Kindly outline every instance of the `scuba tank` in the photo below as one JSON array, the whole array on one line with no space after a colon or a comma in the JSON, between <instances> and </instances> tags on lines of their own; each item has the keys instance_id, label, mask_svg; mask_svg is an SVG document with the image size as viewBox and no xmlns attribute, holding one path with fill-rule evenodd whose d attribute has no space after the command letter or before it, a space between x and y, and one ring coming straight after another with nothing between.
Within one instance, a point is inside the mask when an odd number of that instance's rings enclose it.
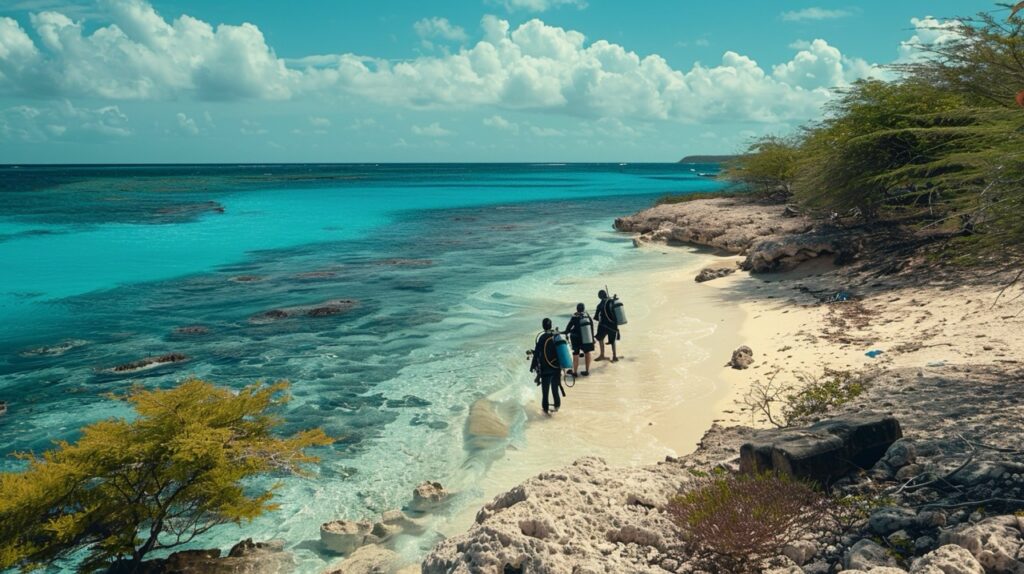
<instances>
[{"instance_id":1,"label":"scuba tank","mask_svg":"<svg viewBox=\"0 0 1024 574\"><path fill-rule=\"evenodd\" d=\"M556 333L553 338L554 343L558 360L562 369L572 369L573 364L571 354L567 340L562 334Z\"/></svg>"},{"instance_id":2,"label":"scuba tank","mask_svg":"<svg viewBox=\"0 0 1024 574\"><path fill-rule=\"evenodd\" d=\"M616 294L613 298L610 304L612 316L614 317L617 326L625 325L628 322L625 314L623 303L618 299Z\"/></svg>"},{"instance_id":3,"label":"scuba tank","mask_svg":"<svg viewBox=\"0 0 1024 574\"><path fill-rule=\"evenodd\" d=\"M580 338L583 345L590 345L594 344L594 336L592 328L593 322L591 317L585 313L580 316L579 322Z\"/></svg>"}]
</instances>

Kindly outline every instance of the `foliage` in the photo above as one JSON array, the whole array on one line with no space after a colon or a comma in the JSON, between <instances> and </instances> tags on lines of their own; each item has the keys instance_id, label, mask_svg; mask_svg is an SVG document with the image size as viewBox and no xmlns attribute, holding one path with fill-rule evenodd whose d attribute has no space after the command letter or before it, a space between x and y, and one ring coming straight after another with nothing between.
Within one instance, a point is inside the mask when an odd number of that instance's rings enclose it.
<instances>
[{"instance_id":1,"label":"foliage","mask_svg":"<svg viewBox=\"0 0 1024 574\"><path fill-rule=\"evenodd\" d=\"M800 140L794 137L786 138L775 136L764 136L751 143L745 153L727 164L722 175L725 178L742 185L765 197L780 196L788 197L792 192L792 185L797 172L798 161L800 157Z\"/></svg>"},{"instance_id":2,"label":"foliage","mask_svg":"<svg viewBox=\"0 0 1024 574\"><path fill-rule=\"evenodd\" d=\"M685 203L691 201L718 198L729 198L742 197L747 194L741 192L725 190L719 191L697 192L681 194L671 194L660 197L655 204L659 205Z\"/></svg>"},{"instance_id":3,"label":"foliage","mask_svg":"<svg viewBox=\"0 0 1024 574\"><path fill-rule=\"evenodd\" d=\"M703 480L695 487L670 501L667 510L675 523L682 530L692 549L709 560L714 571L741 573L758 571L761 561L778 555L786 544L815 532L827 517L828 499L811 484L776 474L755 475L724 475Z\"/></svg>"},{"instance_id":4,"label":"foliage","mask_svg":"<svg viewBox=\"0 0 1024 574\"><path fill-rule=\"evenodd\" d=\"M869 223L880 219L906 221L953 238L949 255L955 258L970 250L982 254L999 253L1024 241L1024 159L1024 112L1014 101L1014 95L1024 89L1024 11L1006 20L1004 10L942 23L941 41L920 47L924 55L913 62L895 67L894 80L864 79L843 90L829 106L825 118L786 140L770 137L755 143L736 168L726 170L725 177L741 184L760 180L751 174L762 173L765 182L787 182L796 202L811 211L841 219L849 215ZM764 166L753 171L743 166Z\"/></svg>"},{"instance_id":5,"label":"foliage","mask_svg":"<svg viewBox=\"0 0 1024 574\"><path fill-rule=\"evenodd\" d=\"M40 456L22 453L29 466L22 472L0 473L0 569L18 567L30 571L77 552L85 557L79 570L96 571L115 563L135 570L148 553L186 543L221 524L247 521L273 508L272 491L252 491L244 487L246 479L269 472L297 472L317 459L304 453L305 448L332 442L319 428L281 439L271 434L281 421L269 412L288 401L287 383L249 386L237 393L194 378L168 390L134 389L122 397L137 413L135 420L111 419L85 426L77 443L60 442Z\"/></svg>"},{"instance_id":6,"label":"foliage","mask_svg":"<svg viewBox=\"0 0 1024 574\"><path fill-rule=\"evenodd\" d=\"M859 396L864 390L864 383L851 372L826 369L823 375L817 376L802 372L795 373L796 385L790 385L777 381L780 371L774 372L766 382L755 382L743 400L751 415L760 414L771 424L780 428L789 426L796 423L812 421Z\"/></svg>"}]
</instances>

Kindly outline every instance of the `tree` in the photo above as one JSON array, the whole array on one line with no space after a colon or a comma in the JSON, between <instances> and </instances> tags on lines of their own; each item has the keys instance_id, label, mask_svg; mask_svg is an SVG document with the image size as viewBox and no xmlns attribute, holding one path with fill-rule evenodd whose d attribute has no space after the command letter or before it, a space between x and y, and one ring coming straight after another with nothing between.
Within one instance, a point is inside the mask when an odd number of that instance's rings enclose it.
<instances>
[{"instance_id":1,"label":"tree","mask_svg":"<svg viewBox=\"0 0 1024 574\"><path fill-rule=\"evenodd\" d=\"M60 442L40 456L20 454L29 463L23 472L0 473L0 569L16 567L29 571L70 555L85 556L78 568L85 573L112 566L135 573L148 553L184 544L220 525L248 521L277 507L271 503L274 487L265 492L246 489L245 480L264 473L302 472L305 465L318 461L304 452L306 448L332 442L320 429L304 431L283 439L271 434L281 421L270 413L288 401L287 383L249 386L236 393L193 378L170 390L135 389L118 398L131 404L138 416L133 420L111 419L85 426L77 443Z\"/></svg>"},{"instance_id":2,"label":"tree","mask_svg":"<svg viewBox=\"0 0 1024 574\"><path fill-rule=\"evenodd\" d=\"M726 179L746 185L766 196L777 194L788 196L792 191L791 186L796 173L797 161L800 156L800 141L794 137L786 138L768 135L755 140L743 155L727 164L723 174Z\"/></svg>"}]
</instances>

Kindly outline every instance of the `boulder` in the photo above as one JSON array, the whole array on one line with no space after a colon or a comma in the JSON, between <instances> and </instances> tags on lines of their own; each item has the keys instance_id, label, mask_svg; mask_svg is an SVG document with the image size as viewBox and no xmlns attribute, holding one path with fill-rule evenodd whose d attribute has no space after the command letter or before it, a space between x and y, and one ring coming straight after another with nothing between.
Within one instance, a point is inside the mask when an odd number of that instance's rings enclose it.
<instances>
[{"instance_id":1,"label":"boulder","mask_svg":"<svg viewBox=\"0 0 1024 574\"><path fill-rule=\"evenodd\" d=\"M376 538L367 539L373 535L373 524L367 521L356 521L338 520L322 524L320 529L321 543L323 547L332 552L342 554L350 554L363 545L376 540Z\"/></svg>"},{"instance_id":2,"label":"boulder","mask_svg":"<svg viewBox=\"0 0 1024 574\"><path fill-rule=\"evenodd\" d=\"M695 278L696 282L701 283L727 276L733 273L737 270L735 267L708 267L701 270Z\"/></svg>"},{"instance_id":3,"label":"boulder","mask_svg":"<svg viewBox=\"0 0 1024 574\"><path fill-rule=\"evenodd\" d=\"M913 561L909 574L985 574L985 570L969 551L962 547L954 545L945 545Z\"/></svg>"},{"instance_id":4,"label":"boulder","mask_svg":"<svg viewBox=\"0 0 1024 574\"><path fill-rule=\"evenodd\" d=\"M846 258L851 258L849 242L845 236L829 229L825 229L808 233L769 238L755 244L748 251L745 259L740 265L741 269L754 273L785 272L793 269L803 262L823 256L844 253Z\"/></svg>"},{"instance_id":5,"label":"boulder","mask_svg":"<svg viewBox=\"0 0 1024 574\"><path fill-rule=\"evenodd\" d=\"M416 512L428 512L435 509L449 499L450 493L438 482L433 482L427 481L418 485L413 492L413 499L410 508Z\"/></svg>"},{"instance_id":6,"label":"boulder","mask_svg":"<svg viewBox=\"0 0 1024 574\"><path fill-rule=\"evenodd\" d=\"M814 542L806 540L797 540L786 545L783 549L782 554L790 559L796 564L801 566L809 562L818 552L818 547Z\"/></svg>"},{"instance_id":7,"label":"boulder","mask_svg":"<svg viewBox=\"0 0 1024 574\"><path fill-rule=\"evenodd\" d=\"M912 441L905 439L900 439L893 443L886 452L881 461L888 465L892 470L898 470L906 466L916 462L916 447Z\"/></svg>"},{"instance_id":8,"label":"boulder","mask_svg":"<svg viewBox=\"0 0 1024 574\"><path fill-rule=\"evenodd\" d=\"M163 560L156 560L145 563L145 572L165 574L288 574L294 571L296 566L294 558L290 553L284 551L284 541L254 542L250 538L234 546L227 556L222 556L220 549L190 550L175 552Z\"/></svg>"},{"instance_id":9,"label":"boulder","mask_svg":"<svg viewBox=\"0 0 1024 574\"><path fill-rule=\"evenodd\" d=\"M733 352L731 360L726 365L734 369L741 370L747 369L754 362L752 350L747 346L741 346Z\"/></svg>"},{"instance_id":10,"label":"boulder","mask_svg":"<svg viewBox=\"0 0 1024 574\"><path fill-rule=\"evenodd\" d=\"M995 572L1017 574L1024 574L1024 540L1022 536L1024 517L1005 515L985 519L976 524L970 524L942 533L939 540L940 544L955 544L968 550L987 572Z\"/></svg>"},{"instance_id":11,"label":"boulder","mask_svg":"<svg viewBox=\"0 0 1024 574\"><path fill-rule=\"evenodd\" d=\"M873 512L870 516L868 522L868 526L871 531L882 536L886 536L899 531L904 531L913 527L917 522L917 513L912 509L901 507L894 507L890 506L881 508Z\"/></svg>"},{"instance_id":12,"label":"boulder","mask_svg":"<svg viewBox=\"0 0 1024 574\"><path fill-rule=\"evenodd\" d=\"M855 543L847 552L844 557L843 564L848 569L870 571L874 568L883 567L887 567L894 568L898 566L897 562L893 555L885 548L869 539L862 539Z\"/></svg>"},{"instance_id":13,"label":"boulder","mask_svg":"<svg viewBox=\"0 0 1024 574\"><path fill-rule=\"evenodd\" d=\"M807 427L766 430L757 432L749 442L742 445L740 452L740 471L749 473L776 471L793 477L810 479L825 484L858 469L871 468L884 454L892 443L902 437L901 425L893 416L865 414L861 415L849 415L821 421Z\"/></svg>"},{"instance_id":14,"label":"boulder","mask_svg":"<svg viewBox=\"0 0 1024 574\"><path fill-rule=\"evenodd\" d=\"M336 565L330 566L323 574L389 574L394 571L399 559L398 553L374 544L370 544L360 548Z\"/></svg>"}]
</instances>

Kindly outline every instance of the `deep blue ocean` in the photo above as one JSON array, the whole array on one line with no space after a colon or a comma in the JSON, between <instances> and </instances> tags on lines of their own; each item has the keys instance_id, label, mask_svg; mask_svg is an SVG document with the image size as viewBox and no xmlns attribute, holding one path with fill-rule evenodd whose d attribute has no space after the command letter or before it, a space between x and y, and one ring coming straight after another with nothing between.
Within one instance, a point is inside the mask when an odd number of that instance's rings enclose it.
<instances>
[{"instance_id":1,"label":"deep blue ocean","mask_svg":"<svg viewBox=\"0 0 1024 574\"><path fill-rule=\"evenodd\" d=\"M225 528L198 545L228 545L242 537L286 539L307 572L325 564L315 545L320 522L340 518L363 518L407 504L412 487L424 480L461 483L471 492L472 477L485 472L492 453L476 452L466 444L462 426L472 402L510 388L518 401L535 400L521 351L531 345L541 313L580 296L557 292L560 277L594 275L636 263L630 239L611 230L612 219L649 206L660 195L717 189L713 165L662 164L478 165L433 165L0 166L0 396L10 407L0 421L0 470L16 470L21 463L7 456L14 451L46 449L55 439L73 440L82 424L125 413L124 406L103 396L134 385L167 386L193 375L236 388L262 380L291 380L294 399L284 414L286 432L319 425L339 441L317 453L323 459L312 478L287 478L279 494L282 509L241 529ZM313 306L337 299L357 301L351 312L319 317L300 316L266 320L264 312ZM124 376L108 373L113 366L168 353L183 353L189 360ZM527 417L515 417L508 444L527 449L517 429ZM412 557L434 542L430 535L408 543Z\"/></svg>"}]
</instances>

